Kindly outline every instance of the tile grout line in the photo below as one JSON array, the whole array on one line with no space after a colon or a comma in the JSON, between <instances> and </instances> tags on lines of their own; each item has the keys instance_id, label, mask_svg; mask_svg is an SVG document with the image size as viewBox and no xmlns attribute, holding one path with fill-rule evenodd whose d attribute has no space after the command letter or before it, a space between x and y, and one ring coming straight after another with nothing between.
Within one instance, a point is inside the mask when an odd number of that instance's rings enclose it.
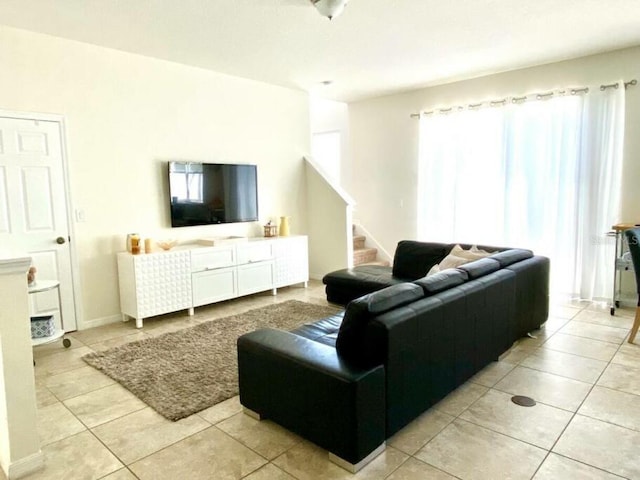
<instances>
[{"instance_id":1,"label":"tile grout line","mask_svg":"<svg viewBox=\"0 0 640 480\"><path fill-rule=\"evenodd\" d=\"M566 430L578 411L582 403L576 408L575 412L570 412L573 414L556 439L551 446L546 452L544 457L535 470L530 478L533 479L537 474L545 463L553 451L553 449ZM570 323L576 315L584 310L584 307L578 312L567 322L561 328L561 329ZM559 332L555 332L550 338L554 336L554 335ZM585 400L586 399L589 393L585 396ZM546 343L546 339L542 344Z\"/></svg>"},{"instance_id":2,"label":"tile grout line","mask_svg":"<svg viewBox=\"0 0 640 480\"><path fill-rule=\"evenodd\" d=\"M597 385L602 376L611 364L611 360L616 356L614 355L607 365L598 376L598 377L589 389L589 390L563 429L556 439L543 460L534 473L534 477L551 453L558 454L553 451L568 428L579 413L578 412ZM581 462L570 457L565 457L578 462L603 471L616 475L618 474L601 469L598 467ZM616 355L619 352L626 339L626 336L622 343L617 345ZM604 422L613 425L609 422Z\"/></svg>"},{"instance_id":3,"label":"tile grout line","mask_svg":"<svg viewBox=\"0 0 640 480\"><path fill-rule=\"evenodd\" d=\"M541 463L536 471L537 472L544 462L551 452L552 453L562 456L561 454L557 454L551 451L555 446L564 432L565 432L569 424L575 417L578 413L577 412L582 406L588 397L589 394L591 393L604 372L612 363L613 356L607 363L607 367L602 371L595 383L591 384L589 391L580 404L575 412L570 412L572 413L571 420L567 424L567 425L563 430L554 443L554 444L548 452L544 459ZM463 410L458 414L437 433L427 442L419 448L415 453L419 452L423 448L427 445L443 430L457 419L476 425L472 422L459 418L460 416L470 408L477 402L482 398L486 396L489 390L493 389L497 391L501 390L495 389L495 385L501 381L499 380L491 387L487 387L486 385L476 384L482 386L488 389L481 396L476 399ZM201 430L179 440L170 445L165 447L150 454L151 455L170 447L170 446L174 445L179 442L208 429L212 426L216 428L221 431L232 439L244 446L261 457L264 458L261 454L257 452L250 447L246 445L218 427L217 425L210 422L200 415L199 417L202 418L209 426ZM563 326L558 329L552 333L549 337L545 338L543 342L537 347L535 347L537 352L541 348L543 348L544 344L550 339L557 333L561 333L560 330L565 325L573 321L581 323L590 323L588 322L582 322L578 320L571 319L567 319ZM445 472L437 467L431 465L416 457L415 458L415 454L409 454L405 460L397 467L385 477L393 475L401 466L405 464L408 459L411 458L426 464L440 471ZM254 470L246 475L250 475L270 464L274 466L279 469L281 468L270 460L266 459L268 462ZM65 408L69 409L64 403L64 401L69 400L77 397L72 397L63 401L61 400L47 388L45 384L43 387L57 400L64 405ZM99 425L95 427L91 428L86 427L86 425L72 412L71 412L74 417L92 433L96 438L97 436L92 429L95 428L99 426ZM297 445L299 445L299 443L292 445L277 456L274 460L280 457L285 454L292 449ZM577 338L583 338L596 341L602 341L588 337L582 337L566 333L563 333L563 335L569 335L573 336ZM521 362L532 355L532 353L530 353L522 360L515 362L515 366L522 366ZM500 432L496 432L492 430L482 426L478 425L478 427L491 431L497 434L508 436L510 435L501 434ZM98 441L102 444L112 453L113 453L116 458L121 461L119 457L116 455L98 438ZM623 345L617 344L618 348L616 350L616 354L620 352ZM589 357L584 357L568 352L561 352L583 358L591 358ZM135 476L128 466L122 462L125 468ZM109 386L101 387L91 392L107 388L112 385L107 385ZM110 421L114 421L124 417L129 414L118 417ZM510 438L524 443L528 443L513 437ZM290 473L285 470L282 470L287 474L296 477ZM593 324L594 325L598 325L608 327L610 327L609 325ZM590 465L590 467L595 468L599 470L606 471L595 467ZM522 367L525 368L532 368L532 370L538 370L531 367ZM220 423L226 419L223 419L216 423ZM135 461L143 460L141 459L149 456L145 456L140 459ZM508 375L508 371L503 377ZM100 425L104 425L109 422L104 423ZM573 318L580 313L578 312ZM612 389L611 390L617 391L619 390ZM135 413L136 412L131 412L128 414ZM452 475L446 471L448 475ZM576 460L573 460L577 462L582 463ZM97 343L103 343L101 342L94 342ZM563 377L566 378L572 378L570 377ZM584 310L587 307L583 307ZM617 327L611 327L613 328L619 328ZM120 336L115 338L121 338ZM598 358L593 360L599 360ZM91 393L90 391L85 393ZM64 371L60 373L65 373ZM549 373L548 371L544 373ZM557 375L562 377L562 375ZM606 386L602 388L607 388ZM508 393L507 391L503 393ZM538 448L542 448L537 446L536 446ZM544 371L545 370L539 370ZM44 358L47 356L43 357ZM71 371L73 370L68 370ZM476 382L471 382L474 383ZM582 382L585 383L587 382ZM83 395L85 394L80 394ZM557 408L559 407L554 407ZM609 423L611 422L606 422ZM532 445L534 444L529 444ZM570 457L565 457L568 458ZM247 476L243 477L244 478Z\"/></svg>"},{"instance_id":4,"label":"tile grout line","mask_svg":"<svg viewBox=\"0 0 640 480\"><path fill-rule=\"evenodd\" d=\"M428 445L443 431L457 420L466 421L460 417L465 411L482 398L492 389L483 385L479 385L481 386L488 389L487 390L459 413L455 416L443 411L435 409L440 412L454 418L449 422L432 437L425 443L420 447L417 450L414 454L410 455L410 457L422 462L436 469L456 478L460 478L452 473L448 472L417 457L414 456ZM437 403L431 407L429 408L434 408ZM459 386L456 389L461 387L464 383ZM470 381L469 378L465 383ZM444 400L445 396L440 402Z\"/></svg>"},{"instance_id":5,"label":"tile grout line","mask_svg":"<svg viewBox=\"0 0 640 480\"><path fill-rule=\"evenodd\" d=\"M129 466L133 464L151 456L184 440L215 426L209 422L205 419L202 420L209 424L209 426L205 428L173 442L161 448L139 458L135 460L128 464L122 459L114 452L103 442L100 439L95 432L91 429L89 429L98 439L118 460L122 462L125 467L129 468ZM147 405L145 408L130 413L114 419L109 422L99 425L93 428L96 428L102 425L105 425L114 421L119 420L131 414L139 412L147 408L151 408L155 412L152 407Z\"/></svg>"},{"instance_id":6,"label":"tile grout line","mask_svg":"<svg viewBox=\"0 0 640 480\"><path fill-rule=\"evenodd\" d=\"M465 419L459 417L481 399L488 394L489 390L495 390L509 395L513 395L508 392L504 392L494 387L504 378L516 368L520 365L522 368L521 362L525 359L532 355L533 353L528 355L520 361L518 363L514 364L514 368L512 369L497 381L494 383L492 387L488 387L484 385L471 381L471 378L467 380L468 382L487 388L487 390L470 404L466 407L458 414L454 417L452 421L450 422L428 441L422 446L420 447L416 453L420 451L426 447L430 443L446 428L454 422L458 420L471 424L490 432L510 438L516 441L521 442L534 447L542 450L546 450L546 449L522 440L503 433L499 432ZM559 332L556 330L538 346L536 347L534 351L540 348L541 344L542 345L554 335ZM515 342L517 343L510 348L516 347L523 340L528 337L524 337ZM549 450L542 461L536 470L536 472L546 459L550 451ZM429 463L419 459L420 458L415 458L435 468L437 468ZM447 472L438 468L439 471L443 471L449 475L453 475L449 472ZM569 318L565 324L571 321ZM465 384L463 384L456 388L458 388ZM504 363L510 363L509 361ZM441 413L446 413L445 411Z\"/></svg>"}]
</instances>

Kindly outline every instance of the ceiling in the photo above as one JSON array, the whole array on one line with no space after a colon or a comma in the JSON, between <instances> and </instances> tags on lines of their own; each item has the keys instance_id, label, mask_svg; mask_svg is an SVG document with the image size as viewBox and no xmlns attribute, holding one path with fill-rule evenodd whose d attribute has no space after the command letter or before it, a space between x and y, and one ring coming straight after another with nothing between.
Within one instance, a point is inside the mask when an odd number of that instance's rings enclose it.
<instances>
[{"instance_id":1,"label":"ceiling","mask_svg":"<svg viewBox=\"0 0 640 480\"><path fill-rule=\"evenodd\" d=\"M308 0L1 0L0 5L0 24L80 41L209 69L218 72L312 92L321 97L344 101L351 101L628 47L640 45L640 0L351 0L342 15L330 21L318 13ZM327 87L320 84L327 80L334 82Z\"/></svg>"}]
</instances>

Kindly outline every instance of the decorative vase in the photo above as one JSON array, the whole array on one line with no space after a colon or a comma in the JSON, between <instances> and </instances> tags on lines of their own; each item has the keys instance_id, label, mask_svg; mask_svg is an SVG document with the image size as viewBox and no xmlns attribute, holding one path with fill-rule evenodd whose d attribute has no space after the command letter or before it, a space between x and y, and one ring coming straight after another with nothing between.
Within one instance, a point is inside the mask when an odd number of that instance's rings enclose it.
<instances>
[{"instance_id":1,"label":"decorative vase","mask_svg":"<svg viewBox=\"0 0 640 480\"><path fill-rule=\"evenodd\" d=\"M139 239L139 234L135 233L128 233L126 239L126 252L127 250L130 254L132 251L132 238L134 237L138 237Z\"/></svg>"},{"instance_id":2,"label":"decorative vase","mask_svg":"<svg viewBox=\"0 0 640 480\"><path fill-rule=\"evenodd\" d=\"M280 216L279 236L289 236L290 233L289 228L289 218L291 217L286 216L282 216L281 218Z\"/></svg>"}]
</instances>

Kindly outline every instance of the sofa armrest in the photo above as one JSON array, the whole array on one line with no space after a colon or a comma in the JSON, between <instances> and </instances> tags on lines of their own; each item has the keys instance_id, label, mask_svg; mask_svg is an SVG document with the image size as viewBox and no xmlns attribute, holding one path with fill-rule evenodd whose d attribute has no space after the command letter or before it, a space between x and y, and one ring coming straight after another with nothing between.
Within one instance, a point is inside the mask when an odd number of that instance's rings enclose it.
<instances>
[{"instance_id":1,"label":"sofa armrest","mask_svg":"<svg viewBox=\"0 0 640 480\"><path fill-rule=\"evenodd\" d=\"M335 348L285 331L269 329L261 329L242 336L237 340L240 400L242 405L315 443L348 462L356 464L383 443L385 439L385 387L384 368L380 365L365 370L349 364L339 357Z\"/></svg>"}]
</instances>

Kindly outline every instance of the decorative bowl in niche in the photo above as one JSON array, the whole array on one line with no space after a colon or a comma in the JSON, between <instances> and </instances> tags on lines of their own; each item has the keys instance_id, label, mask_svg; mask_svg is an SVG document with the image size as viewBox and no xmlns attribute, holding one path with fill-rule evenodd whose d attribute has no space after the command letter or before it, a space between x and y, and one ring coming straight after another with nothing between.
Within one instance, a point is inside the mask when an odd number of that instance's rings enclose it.
<instances>
[{"instance_id":1,"label":"decorative bowl in niche","mask_svg":"<svg viewBox=\"0 0 640 480\"><path fill-rule=\"evenodd\" d=\"M169 250L174 247L177 243L177 240L173 239L169 239L171 240L160 240L156 242L158 246L164 250Z\"/></svg>"}]
</instances>

